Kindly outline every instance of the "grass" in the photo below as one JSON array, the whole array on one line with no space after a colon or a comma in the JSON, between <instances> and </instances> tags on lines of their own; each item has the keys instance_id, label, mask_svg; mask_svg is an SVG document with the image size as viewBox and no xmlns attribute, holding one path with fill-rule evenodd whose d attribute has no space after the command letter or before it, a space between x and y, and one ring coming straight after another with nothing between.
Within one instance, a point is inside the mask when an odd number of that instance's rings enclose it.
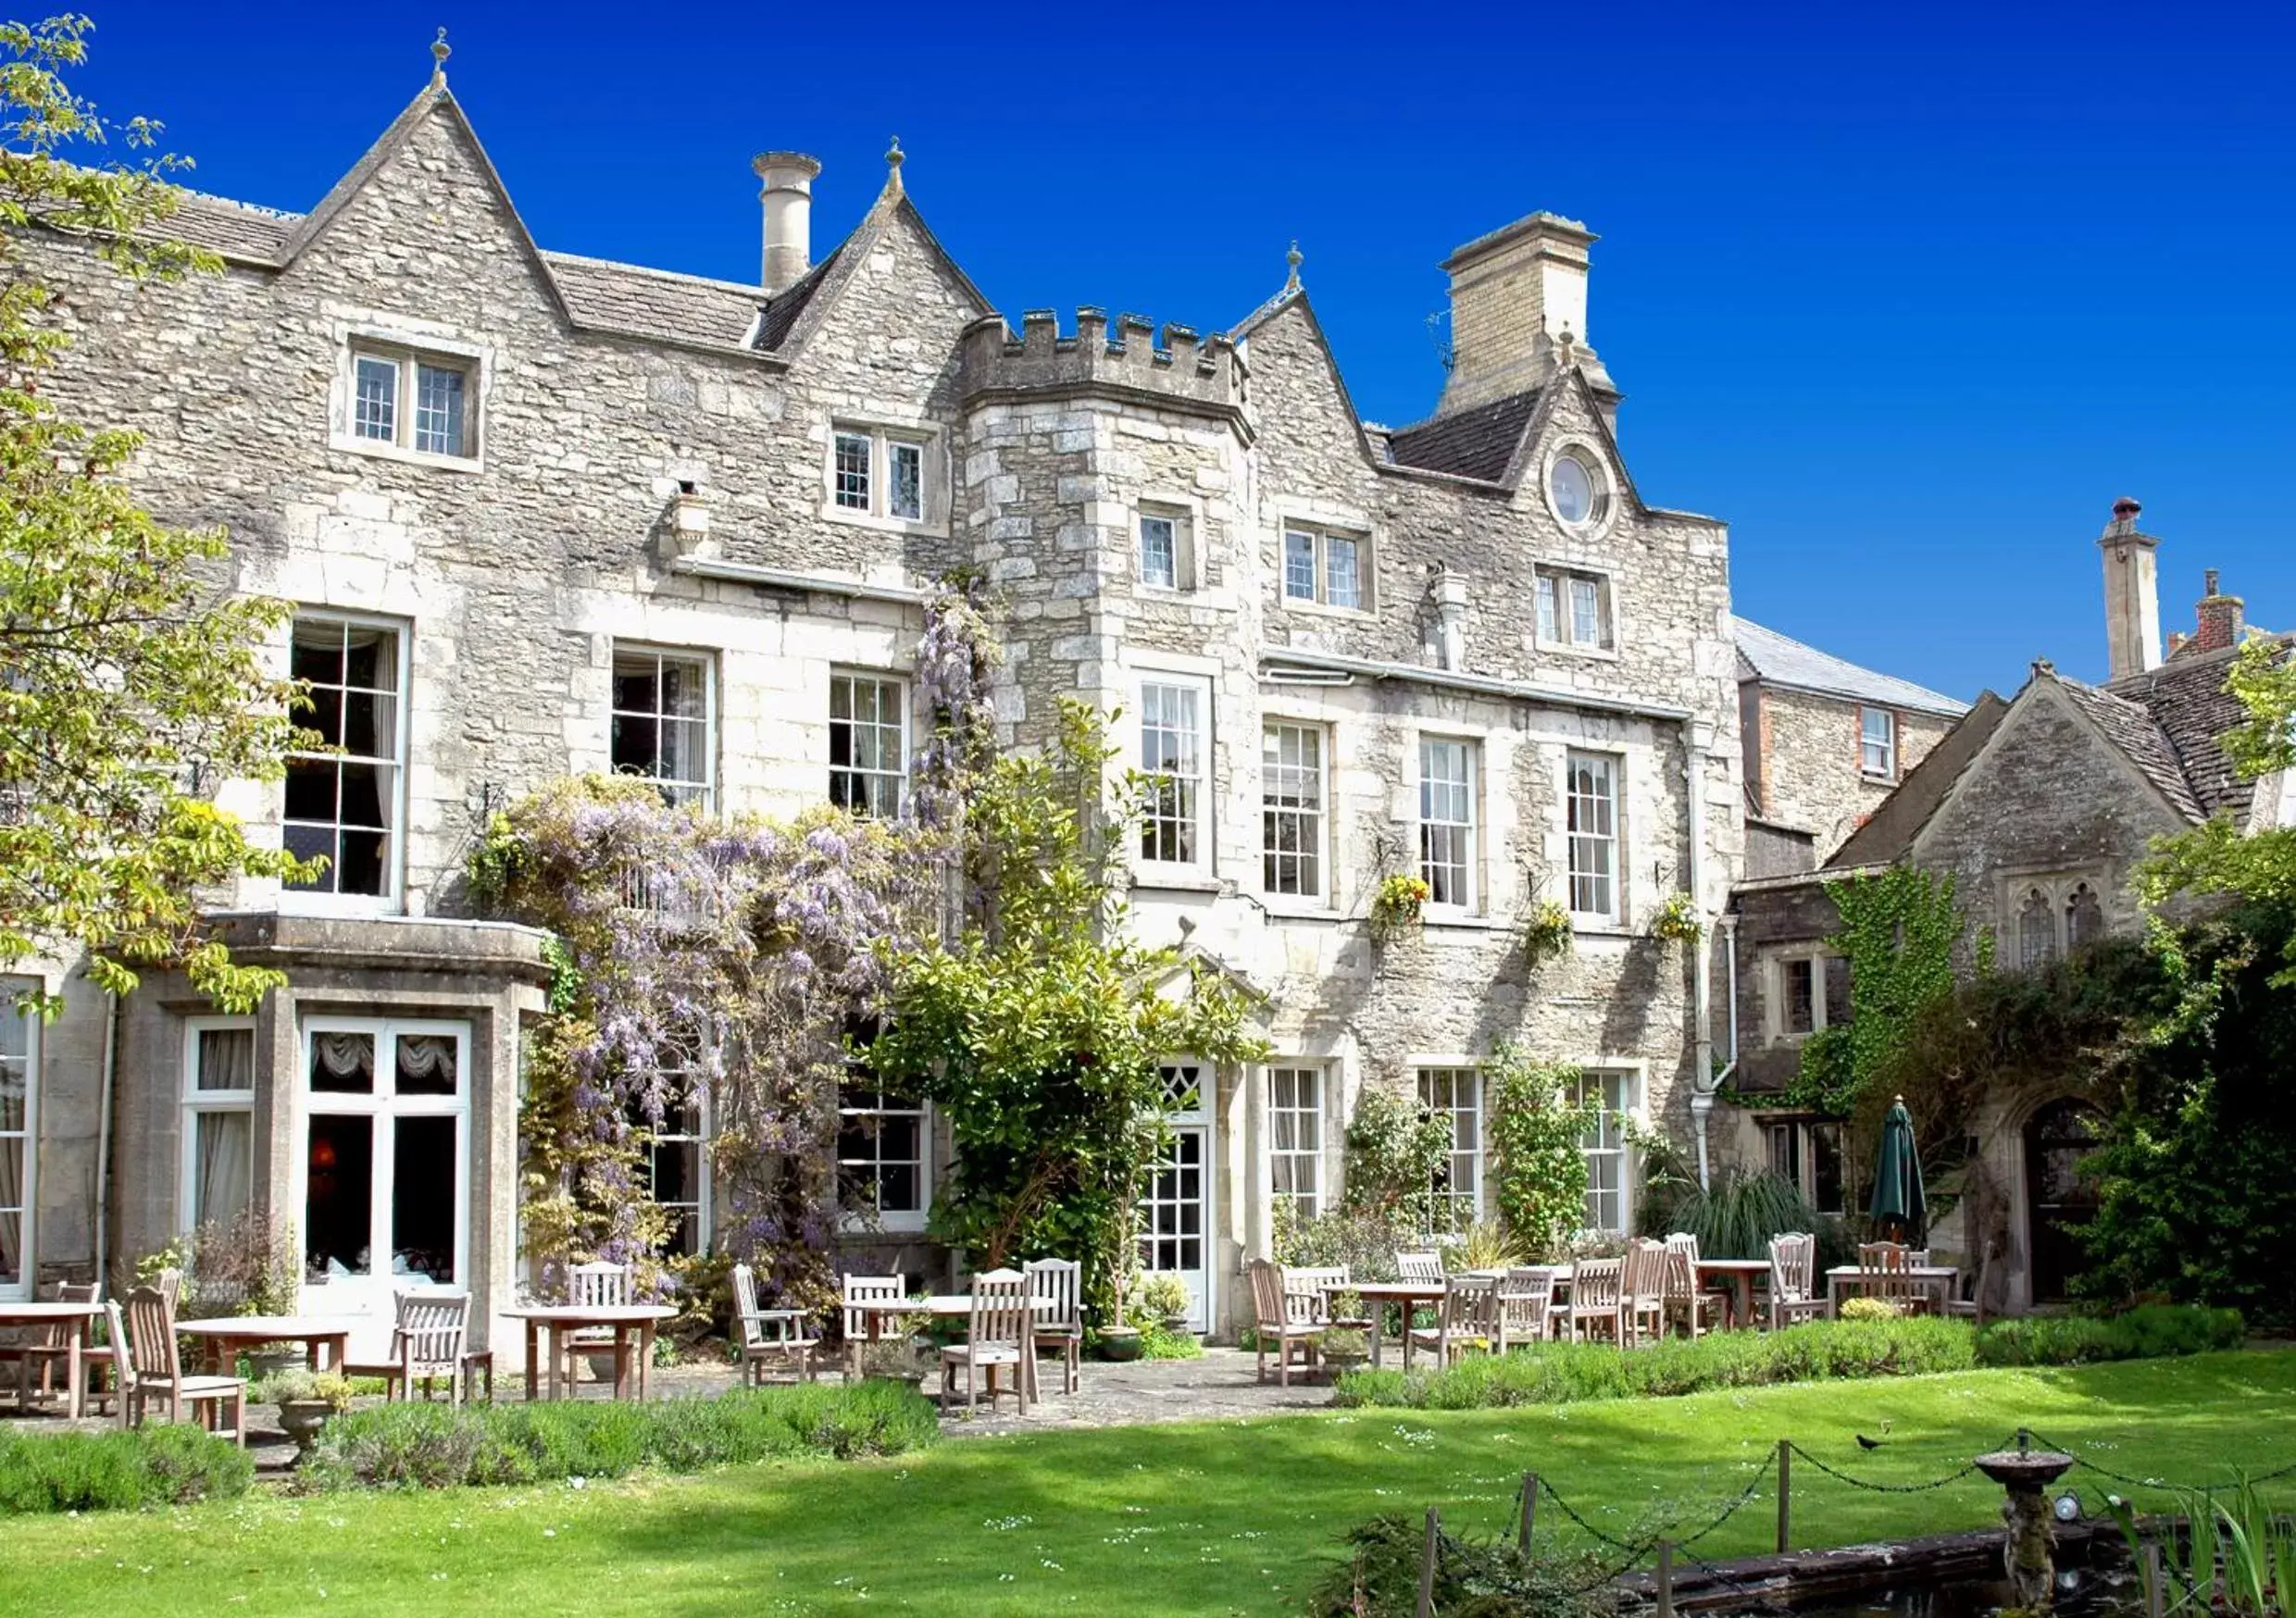
<instances>
[{"instance_id":1,"label":"grass","mask_svg":"<svg viewBox=\"0 0 2296 1618\"><path fill-rule=\"evenodd\" d=\"M1441 1505L1454 1530L1496 1531L1511 1521L1516 1479L1534 1467L1596 1524L1628 1537L1661 1515L1703 1520L1784 1438L1862 1478L1909 1483L1941 1475L2024 1423L2123 1472L2201 1483L2296 1457L2296 1352L2275 1350L2049 1370L1991 1370L1890 1380L1722 1390L1678 1399L1466 1412L1370 1411L957 1440L918 1456L850 1463L795 1462L605 1484L288 1500L264 1497L143 1513L12 1520L0 1566L0 1612L279 1615L424 1613L721 1618L725 1612L1038 1615L1064 1611L1153 1615L1296 1613L1345 1530L1372 1514ZM1796 1538L1813 1545L1997 1525L2000 1491L1976 1478L1913 1496L1853 1492L1796 1464ZM1699 1547L1708 1556L1762 1550L1775 1517L1766 1496ZM1852 1438L1888 1422L1890 1436L1868 1454ZM2296 1504L2293 1477L2271 1487L2275 1504Z\"/></svg>"}]
</instances>

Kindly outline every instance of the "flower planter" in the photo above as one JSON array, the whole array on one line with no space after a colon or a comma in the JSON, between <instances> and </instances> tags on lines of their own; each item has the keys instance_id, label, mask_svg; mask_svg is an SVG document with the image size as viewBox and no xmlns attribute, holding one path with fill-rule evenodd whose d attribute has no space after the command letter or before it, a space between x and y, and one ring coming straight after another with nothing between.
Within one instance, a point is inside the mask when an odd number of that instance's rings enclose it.
<instances>
[{"instance_id":1,"label":"flower planter","mask_svg":"<svg viewBox=\"0 0 2296 1618\"><path fill-rule=\"evenodd\" d=\"M1136 1327L1105 1327L1098 1336L1098 1352L1103 1360L1117 1363L1127 1363L1140 1360L1143 1347L1142 1336Z\"/></svg>"},{"instance_id":2,"label":"flower planter","mask_svg":"<svg viewBox=\"0 0 2296 1618\"><path fill-rule=\"evenodd\" d=\"M282 1433L293 1442L299 1451L307 1451L334 1411L334 1406L327 1400L284 1400L279 1406L279 1425Z\"/></svg>"},{"instance_id":3,"label":"flower planter","mask_svg":"<svg viewBox=\"0 0 2296 1618\"><path fill-rule=\"evenodd\" d=\"M1186 1337L1194 1335L1190 1317L1183 1313L1163 1316L1159 1323L1160 1328L1165 1335L1172 1337Z\"/></svg>"},{"instance_id":4,"label":"flower planter","mask_svg":"<svg viewBox=\"0 0 2296 1618\"><path fill-rule=\"evenodd\" d=\"M617 1378L617 1352L612 1347L582 1350L581 1357L587 1364L593 1380L605 1384L612 1384Z\"/></svg>"},{"instance_id":5,"label":"flower planter","mask_svg":"<svg viewBox=\"0 0 2296 1618\"><path fill-rule=\"evenodd\" d=\"M1341 1375L1365 1368L1369 1363L1368 1352L1337 1353L1327 1351L1321 1355L1321 1361L1330 1377L1335 1380Z\"/></svg>"}]
</instances>

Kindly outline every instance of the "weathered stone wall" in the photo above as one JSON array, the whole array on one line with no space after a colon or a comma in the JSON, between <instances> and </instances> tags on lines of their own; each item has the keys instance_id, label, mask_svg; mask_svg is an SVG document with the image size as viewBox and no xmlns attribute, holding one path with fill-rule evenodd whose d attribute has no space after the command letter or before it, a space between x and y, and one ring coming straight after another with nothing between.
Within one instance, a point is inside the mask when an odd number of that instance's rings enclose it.
<instances>
[{"instance_id":1,"label":"weathered stone wall","mask_svg":"<svg viewBox=\"0 0 2296 1618\"><path fill-rule=\"evenodd\" d=\"M1861 746L1861 703L1767 685L1759 687L1757 728L1764 752L1748 768L1757 778L1765 816L1814 833L1820 862L1830 855L1953 726L1950 717L1897 710L1897 774L1885 779L1864 773Z\"/></svg>"}]
</instances>

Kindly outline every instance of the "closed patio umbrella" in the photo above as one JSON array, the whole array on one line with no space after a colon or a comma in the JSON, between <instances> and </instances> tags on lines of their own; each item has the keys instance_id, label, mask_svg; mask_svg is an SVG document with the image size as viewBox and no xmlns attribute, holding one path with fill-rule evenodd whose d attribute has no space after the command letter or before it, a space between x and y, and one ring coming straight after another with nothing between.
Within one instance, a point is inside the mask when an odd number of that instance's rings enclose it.
<instances>
[{"instance_id":1,"label":"closed patio umbrella","mask_svg":"<svg viewBox=\"0 0 2296 1618\"><path fill-rule=\"evenodd\" d=\"M1926 1197L1910 1114L1900 1096L1895 1099L1883 1123L1874 1190L1868 1210L1878 1233L1888 1229L1900 1240L1917 1243L1926 1222Z\"/></svg>"}]
</instances>

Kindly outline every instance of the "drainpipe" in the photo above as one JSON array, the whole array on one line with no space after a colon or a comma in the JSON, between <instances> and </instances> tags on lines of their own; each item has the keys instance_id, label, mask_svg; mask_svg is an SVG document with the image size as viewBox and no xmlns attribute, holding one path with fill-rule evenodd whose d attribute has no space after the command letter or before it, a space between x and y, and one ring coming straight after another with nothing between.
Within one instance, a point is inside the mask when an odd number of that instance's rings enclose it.
<instances>
[{"instance_id":1,"label":"drainpipe","mask_svg":"<svg viewBox=\"0 0 2296 1618\"><path fill-rule=\"evenodd\" d=\"M1707 720L1693 719L1686 728L1684 777L1688 807L1688 888L1700 929L1692 948L1694 1065L1690 1101L1701 1189L1709 1183L1707 1125L1714 1104L1713 1055L1710 954L1705 926L1704 860L1705 817L1703 789L1713 728Z\"/></svg>"},{"instance_id":2,"label":"drainpipe","mask_svg":"<svg viewBox=\"0 0 2296 1618\"><path fill-rule=\"evenodd\" d=\"M96 1206L94 1215L94 1280L109 1293L108 1209L110 1191L110 1158L120 1004L116 993L106 990L106 1013L100 1088L98 1155L95 1170Z\"/></svg>"}]
</instances>

